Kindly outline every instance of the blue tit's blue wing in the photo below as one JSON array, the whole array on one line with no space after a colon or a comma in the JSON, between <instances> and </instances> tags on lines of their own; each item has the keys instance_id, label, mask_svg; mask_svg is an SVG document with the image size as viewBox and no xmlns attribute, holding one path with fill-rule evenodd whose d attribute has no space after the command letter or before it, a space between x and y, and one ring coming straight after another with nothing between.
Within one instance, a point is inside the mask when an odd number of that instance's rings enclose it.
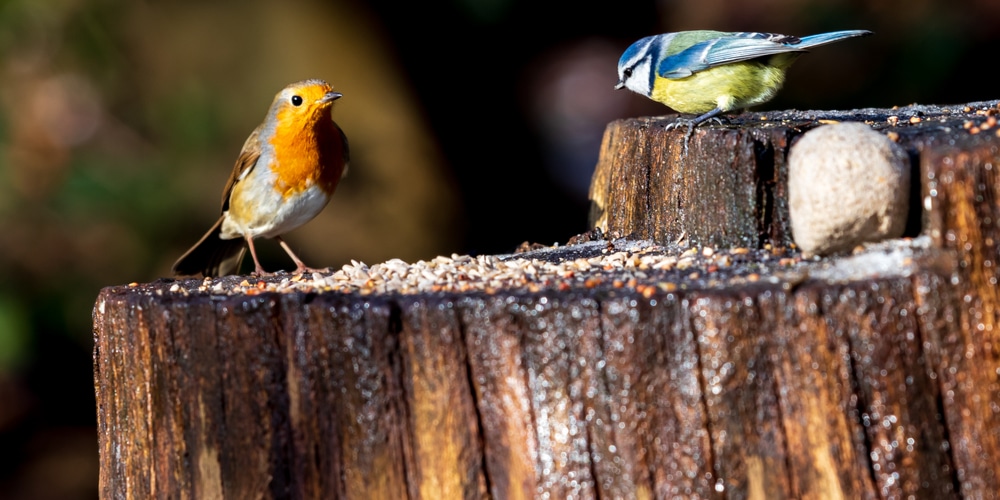
<instances>
[{"instance_id":1,"label":"blue tit's blue wing","mask_svg":"<svg viewBox=\"0 0 1000 500\"><path fill-rule=\"evenodd\" d=\"M663 59L657 67L657 72L660 76L670 79L684 78L693 74L717 66L781 53L805 50L799 46L800 41L798 37L765 33L742 32L734 33L697 43L678 53Z\"/></svg>"}]
</instances>

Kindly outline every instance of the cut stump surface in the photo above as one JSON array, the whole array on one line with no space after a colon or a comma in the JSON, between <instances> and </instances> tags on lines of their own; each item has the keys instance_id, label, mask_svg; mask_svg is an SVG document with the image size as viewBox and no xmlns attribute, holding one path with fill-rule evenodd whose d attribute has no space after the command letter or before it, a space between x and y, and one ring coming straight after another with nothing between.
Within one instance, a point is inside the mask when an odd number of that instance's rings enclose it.
<instances>
[{"instance_id":1,"label":"cut stump surface","mask_svg":"<svg viewBox=\"0 0 1000 500\"><path fill-rule=\"evenodd\" d=\"M609 236L593 233L587 242L503 256L451 256L418 263L352 264L330 274L153 282L102 289L94 310L95 378L103 498L670 498L681 497L784 498L995 497L1000 488L1000 339L997 286L1000 230L1000 139L991 128L973 135L963 122L984 123L995 102L947 112L918 107L845 113L790 114L788 123L747 114L732 127L699 129L691 140L691 161L710 170L680 167L678 135L660 131L656 120L628 120L610 124L594 183L595 221ZM898 124L875 127L895 134L917 161L917 229L911 238L872 245L857 254L807 260L791 248L782 189L784 147L819 117L865 118L898 114Z\"/></svg>"}]
</instances>

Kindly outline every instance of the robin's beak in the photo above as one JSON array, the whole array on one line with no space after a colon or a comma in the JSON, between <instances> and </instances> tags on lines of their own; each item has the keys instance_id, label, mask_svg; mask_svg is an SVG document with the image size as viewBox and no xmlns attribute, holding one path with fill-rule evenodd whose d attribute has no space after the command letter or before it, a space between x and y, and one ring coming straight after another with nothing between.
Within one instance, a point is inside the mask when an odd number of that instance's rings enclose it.
<instances>
[{"instance_id":1,"label":"robin's beak","mask_svg":"<svg viewBox=\"0 0 1000 500\"><path fill-rule=\"evenodd\" d=\"M332 91L327 93L321 98L316 102L326 104L338 99L343 96L343 93Z\"/></svg>"},{"instance_id":2,"label":"robin's beak","mask_svg":"<svg viewBox=\"0 0 1000 500\"><path fill-rule=\"evenodd\" d=\"M620 81L615 85L614 89L619 90L625 87L625 83L624 81Z\"/></svg>"}]
</instances>

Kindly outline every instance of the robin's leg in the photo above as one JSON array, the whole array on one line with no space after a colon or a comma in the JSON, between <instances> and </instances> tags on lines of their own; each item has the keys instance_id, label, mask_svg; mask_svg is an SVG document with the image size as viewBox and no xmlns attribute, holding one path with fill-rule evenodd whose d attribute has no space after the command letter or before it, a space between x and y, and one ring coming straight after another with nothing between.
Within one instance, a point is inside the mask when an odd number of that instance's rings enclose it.
<instances>
[{"instance_id":1,"label":"robin's leg","mask_svg":"<svg viewBox=\"0 0 1000 500\"><path fill-rule=\"evenodd\" d=\"M255 268L254 275L261 276L265 276L269 274L263 268L259 262L258 258L256 254L254 245L252 237L245 237L252 257L254 262Z\"/></svg>"},{"instance_id":2,"label":"robin's leg","mask_svg":"<svg viewBox=\"0 0 1000 500\"><path fill-rule=\"evenodd\" d=\"M280 236L276 236L275 238L286 252L291 258L297 266L295 273L301 273L306 271L313 272L318 272L319 270L308 267L299 259L287 244Z\"/></svg>"}]
</instances>

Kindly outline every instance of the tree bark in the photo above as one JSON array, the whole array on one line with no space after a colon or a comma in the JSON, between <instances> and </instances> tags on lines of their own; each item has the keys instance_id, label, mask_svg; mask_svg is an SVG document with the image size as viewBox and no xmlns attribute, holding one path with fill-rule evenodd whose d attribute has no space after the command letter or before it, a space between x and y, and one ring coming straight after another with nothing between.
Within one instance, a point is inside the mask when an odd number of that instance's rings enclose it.
<instances>
[{"instance_id":1,"label":"tree bark","mask_svg":"<svg viewBox=\"0 0 1000 500\"><path fill-rule=\"evenodd\" d=\"M595 267L565 281L465 292L414 293L262 292L242 277L217 278L222 294L194 279L102 289L94 311L94 354L103 498L653 498L772 498L995 497L1000 489L1000 335L998 327L997 243L1000 239L1000 138L991 129L972 135L961 122L987 118L972 111L935 115L923 107L876 111L922 122L893 128L919 168L920 194L914 207L922 238L874 247L857 255L791 262L768 256L790 242L783 189L785 147L810 125L713 128L695 131L688 160L677 162L677 131L661 132L654 121L630 120L610 124L594 182L595 220L604 230L674 244L683 233L691 246L760 247L731 269L715 270L703 265L641 272ZM622 242L611 241L528 252L532 263L600 257ZM869 117L874 110L835 115Z\"/></svg>"},{"instance_id":2,"label":"tree bark","mask_svg":"<svg viewBox=\"0 0 1000 500\"><path fill-rule=\"evenodd\" d=\"M617 120L607 126L591 187L590 224L604 231L665 244L680 240L696 245L759 247L764 245L787 246L793 241L788 217L787 160L789 148L799 135L822 124L840 121L861 121L891 136L919 162L923 153L950 149L972 151L991 147L995 140L996 127L972 133L966 123L980 125L997 114L996 101L946 107L914 105L900 108L839 111L788 111L742 114L727 119L728 125L697 127L690 138L688 154L683 153L686 130L682 127L668 130L664 126L674 121L674 116ZM919 205L922 185L914 180L911 234L921 230Z\"/></svg>"}]
</instances>

